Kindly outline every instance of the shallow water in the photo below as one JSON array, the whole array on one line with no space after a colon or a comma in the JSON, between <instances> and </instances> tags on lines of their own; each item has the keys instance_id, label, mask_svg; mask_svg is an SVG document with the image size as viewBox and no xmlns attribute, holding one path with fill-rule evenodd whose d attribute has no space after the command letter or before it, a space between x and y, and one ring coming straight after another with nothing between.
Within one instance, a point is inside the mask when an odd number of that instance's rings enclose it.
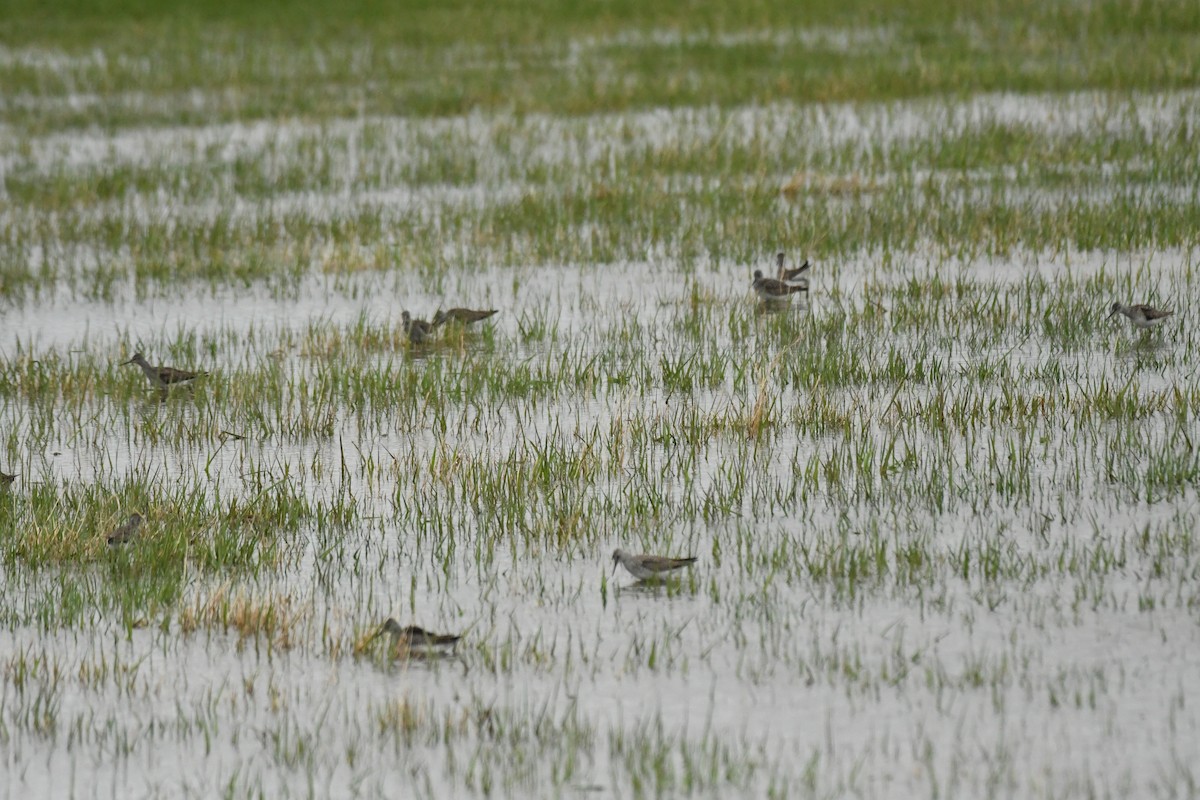
<instances>
[{"instance_id":1,"label":"shallow water","mask_svg":"<svg viewBox=\"0 0 1200 800\"><path fill-rule=\"evenodd\" d=\"M674 260L651 248L643 260L512 264L447 240L445 266L347 265L341 248L296 255L297 272L235 284L122 276L97 295L80 276L129 255L103 243L64 258L53 236L22 252L63 279L8 297L0 323L0 355L9 366L42 360L65 384L84 374L92 388L41 394L17 385L0 397L3 469L22 473L5 513L12 526L0 582L2 786L6 795L458 795L973 796L1176 796L1193 792L1197 678L1197 466L1188 437L1197 404L1194 251L1017 253L985 259L881 248L815 264L810 300L760 315L748 287L752 268L770 269L773 242L749 263L723 255ZM891 142L1004 121L1058 136L1095 126L1140 126L1151 139L1197 107L1195 95L1010 97L863 106L652 112L571 120L475 116L439 122L383 119L56 134L3 163L46 174L258 158L287 169L315 137L349 175L390 175L372 190L349 178L329 191L244 192L217 183L177 197L138 190L61 213L143 229L152 220L336 220L375 206L390 220L486 209L526 191L514 165L587 167L638 146L710 141L716 128L773 142L803 127L817 149ZM353 647L386 617L465 635L456 659L396 663ZM59 535L82 544L77 558L32 562L23 543L39 524L37 492L100 488L105 518L74 507ZM501 308L488 329L413 348L397 332L402 309L423 316L453 305ZM398 178L439 135L475 142L481 171L458 184L417 185ZM610 568L615 547L699 557L678 582L647 587ZM1181 310L1163 333L1144 337L1103 316L1119 289ZM154 361L212 373L162 402L124 360L139 347ZM204 568L203 548L227 527L241 531L262 559L254 567ZM252 512L274 493L303 498L299 523L237 529L229 507ZM100 538L149 489L146 542L114 553ZM120 601L148 564L179 582L174 602ZM207 516L170 561L143 561L195 506ZM34 230L46 210L10 202L0 220L18 232ZM1014 191L1013 204L1056 203L1068 194ZM274 610L276 621L238 627L245 608Z\"/></svg>"}]
</instances>

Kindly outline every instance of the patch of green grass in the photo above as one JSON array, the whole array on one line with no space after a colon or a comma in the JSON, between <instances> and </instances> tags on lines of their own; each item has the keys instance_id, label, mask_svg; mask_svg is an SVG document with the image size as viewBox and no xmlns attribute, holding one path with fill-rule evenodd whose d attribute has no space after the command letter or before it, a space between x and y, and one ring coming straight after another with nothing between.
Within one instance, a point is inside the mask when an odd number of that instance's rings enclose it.
<instances>
[{"instance_id":1,"label":"patch of green grass","mask_svg":"<svg viewBox=\"0 0 1200 800\"><path fill-rule=\"evenodd\" d=\"M436 6L422 3L333 5L318 0L295 6L242 8L220 3L178 5L125 2L37 4L21 0L7 3L2 41L19 55L0 67L5 85L31 101L12 106L9 119L28 130L99 123L107 127L300 115L311 118L394 113L441 116L479 109L578 115L664 106L765 104L780 101L860 101L975 91L1165 90L1193 86L1200 15L1187 0L1114 0L1085 4L1043 4L1012 0L970 8L940 0L914 0L883 8L872 2L806 4L803 13L781 0L715 4L575 4L552 0L531 4ZM99 100L88 104L51 102L69 93ZM56 69L44 75L39 55L52 52Z\"/></svg>"}]
</instances>

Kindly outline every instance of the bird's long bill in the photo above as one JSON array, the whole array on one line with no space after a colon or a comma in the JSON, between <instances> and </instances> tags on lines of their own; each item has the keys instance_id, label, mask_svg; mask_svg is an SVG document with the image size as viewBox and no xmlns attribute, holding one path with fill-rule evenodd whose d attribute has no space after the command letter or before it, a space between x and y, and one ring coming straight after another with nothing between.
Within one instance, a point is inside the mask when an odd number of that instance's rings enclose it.
<instances>
[{"instance_id":1,"label":"bird's long bill","mask_svg":"<svg viewBox=\"0 0 1200 800\"><path fill-rule=\"evenodd\" d=\"M132 358L120 364L121 365L125 365L130 364L135 362Z\"/></svg>"},{"instance_id":2,"label":"bird's long bill","mask_svg":"<svg viewBox=\"0 0 1200 800\"><path fill-rule=\"evenodd\" d=\"M1119 308L1113 308L1110 312L1106 317L1106 320L1110 318L1120 310Z\"/></svg>"}]
</instances>

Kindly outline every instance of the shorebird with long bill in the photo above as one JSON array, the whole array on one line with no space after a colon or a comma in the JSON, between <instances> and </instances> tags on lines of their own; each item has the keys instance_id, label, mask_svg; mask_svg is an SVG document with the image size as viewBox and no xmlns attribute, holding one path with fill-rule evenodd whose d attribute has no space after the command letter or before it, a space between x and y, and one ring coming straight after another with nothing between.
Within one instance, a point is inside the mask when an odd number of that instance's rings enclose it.
<instances>
[{"instance_id":1,"label":"shorebird with long bill","mask_svg":"<svg viewBox=\"0 0 1200 800\"><path fill-rule=\"evenodd\" d=\"M195 372L187 371L168 366L152 366L145 358L141 351L134 353L132 358L120 365L134 364L139 367L153 385L164 391L175 385L180 385L194 380L206 374L202 372Z\"/></svg>"},{"instance_id":2,"label":"shorebird with long bill","mask_svg":"<svg viewBox=\"0 0 1200 800\"><path fill-rule=\"evenodd\" d=\"M389 617L369 639L367 643L387 633L391 640L390 647L394 655L405 657L412 655L423 656L432 656L443 655L453 652L462 636L447 634L437 634L414 625L402 627L395 618Z\"/></svg>"},{"instance_id":3,"label":"shorebird with long bill","mask_svg":"<svg viewBox=\"0 0 1200 800\"><path fill-rule=\"evenodd\" d=\"M1129 319L1134 326L1142 330L1150 330L1161 325L1174 314L1174 310L1161 310L1145 304L1125 305L1119 302L1114 302L1106 319L1110 318L1115 314L1120 313Z\"/></svg>"}]
</instances>

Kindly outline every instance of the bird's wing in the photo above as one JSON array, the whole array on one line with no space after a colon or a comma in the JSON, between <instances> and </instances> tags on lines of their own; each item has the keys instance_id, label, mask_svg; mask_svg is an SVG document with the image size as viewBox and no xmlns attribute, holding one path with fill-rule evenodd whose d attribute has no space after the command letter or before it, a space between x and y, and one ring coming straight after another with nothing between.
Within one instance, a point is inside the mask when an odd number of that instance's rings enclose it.
<instances>
[{"instance_id":1,"label":"bird's wing","mask_svg":"<svg viewBox=\"0 0 1200 800\"><path fill-rule=\"evenodd\" d=\"M807 271L812 267L806 260L801 266L793 269L789 269L785 271L786 278L790 280L795 278Z\"/></svg>"},{"instance_id":2,"label":"bird's wing","mask_svg":"<svg viewBox=\"0 0 1200 800\"><path fill-rule=\"evenodd\" d=\"M197 378L197 373L185 371L171 367L164 366L158 368L158 372L160 379L165 383L174 383L183 382Z\"/></svg>"},{"instance_id":3,"label":"bird's wing","mask_svg":"<svg viewBox=\"0 0 1200 800\"><path fill-rule=\"evenodd\" d=\"M692 563L697 559L695 557L681 558L675 558L656 556L642 556L642 565L646 568L658 572L666 571L676 569Z\"/></svg>"},{"instance_id":4,"label":"bird's wing","mask_svg":"<svg viewBox=\"0 0 1200 800\"><path fill-rule=\"evenodd\" d=\"M1149 306L1144 305L1136 307L1142 311L1147 320L1152 320L1165 318L1170 316L1175 312L1168 310L1162 310Z\"/></svg>"}]
</instances>

